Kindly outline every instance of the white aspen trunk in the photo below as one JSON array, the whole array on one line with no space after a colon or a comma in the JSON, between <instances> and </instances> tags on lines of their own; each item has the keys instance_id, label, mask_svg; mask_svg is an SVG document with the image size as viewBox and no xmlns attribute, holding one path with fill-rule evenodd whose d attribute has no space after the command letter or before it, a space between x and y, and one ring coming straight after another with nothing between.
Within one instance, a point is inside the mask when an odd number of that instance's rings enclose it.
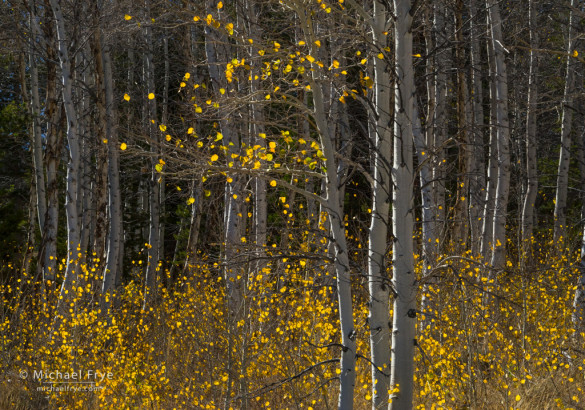
<instances>
[{"instance_id":1,"label":"white aspen trunk","mask_svg":"<svg viewBox=\"0 0 585 410\"><path fill-rule=\"evenodd\" d=\"M526 162L527 188L522 210L522 237L523 257L525 261L528 261L533 232L534 216L534 210L538 189L537 160L536 134L537 132L537 116L536 111L537 107L538 91L537 77L538 73L538 58L534 49L538 47L538 36L536 24L536 20L534 0L530 0L529 5L530 54L528 88L528 92L526 128Z\"/></svg>"},{"instance_id":2,"label":"white aspen trunk","mask_svg":"<svg viewBox=\"0 0 585 410\"><path fill-rule=\"evenodd\" d=\"M65 24L59 0L51 0L50 3L55 19L62 82L63 86L62 93L67 121L67 142L69 150L69 155L67 167L67 181L65 206L68 232L67 243L67 263L64 280L61 289L61 296L59 302L58 315L66 310L73 294L72 288L77 279L79 273L78 258L78 249L80 245L79 226L79 221L77 205L79 174L79 141L77 133L77 117L76 110L73 100L71 64L68 51L69 41L65 29ZM56 323L61 323L59 318Z\"/></svg>"},{"instance_id":3,"label":"white aspen trunk","mask_svg":"<svg viewBox=\"0 0 585 410\"><path fill-rule=\"evenodd\" d=\"M396 66L394 157L392 172L394 184L392 218L394 238L393 261L393 277L392 282L396 294L393 313L391 368L390 388L399 388L392 395L392 401L389 408L393 410L413 408L414 355L416 322L416 278L414 272L413 227L414 229L413 188L414 177L413 156L414 89L414 72L412 59L413 51L413 35L411 29L413 19L410 0L394 0L395 22L395 44Z\"/></svg>"},{"instance_id":4,"label":"white aspen trunk","mask_svg":"<svg viewBox=\"0 0 585 410\"><path fill-rule=\"evenodd\" d=\"M156 293L156 282L159 269L160 231L160 202L159 175L156 170L156 166L159 162L159 132L155 125L157 117L156 94L154 99L149 98L147 103L148 115L148 125L152 156L151 165L150 193L149 202L150 219L149 223L148 258L145 281L144 310L150 305L154 298ZM147 93L155 93L155 70L153 58L152 29L150 25L145 25L144 38L147 45L147 50L145 56L145 69Z\"/></svg>"},{"instance_id":5,"label":"white aspen trunk","mask_svg":"<svg viewBox=\"0 0 585 410\"><path fill-rule=\"evenodd\" d=\"M471 247L472 254L476 256L481 253L482 223L486 185L485 170L484 135L485 123L484 119L482 75L481 74L482 62L480 48L480 42L481 32L479 28L478 14L479 0L471 0L469 4L470 22L471 26L470 31L471 82L472 86L471 104L473 114L470 138L472 162L471 166L469 204Z\"/></svg>"},{"instance_id":6,"label":"white aspen trunk","mask_svg":"<svg viewBox=\"0 0 585 410\"><path fill-rule=\"evenodd\" d=\"M577 9L577 0L571 0L571 9L569 17L566 76L562 110L561 136L556 188L554 216L554 232L553 237L555 242L563 241L566 237L566 216L567 196L569 181L570 156L572 121L574 108L573 104L575 88L575 72L577 61L572 55L576 43L574 26L575 22L573 9Z\"/></svg>"},{"instance_id":7,"label":"white aspen trunk","mask_svg":"<svg viewBox=\"0 0 585 410\"><path fill-rule=\"evenodd\" d=\"M338 410L353 410L353 403L356 374L356 334L354 326L350 268L349 257L342 211L340 205L334 139L328 124L324 96L327 83L322 80L318 66L311 62L312 67L310 80L310 85L313 92L313 114L320 137L326 166L325 183L326 202L325 207L328 217L332 239L335 249L334 259L336 278L342 350L340 364L340 386L338 400ZM297 9L297 15L299 16L303 32L312 55L319 55L314 45L316 39L315 30L311 16L306 14L306 10Z\"/></svg>"},{"instance_id":8,"label":"white aspen trunk","mask_svg":"<svg viewBox=\"0 0 585 410\"><path fill-rule=\"evenodd\" d=\"M368 274L369 308L368 322L370 329L371 368L372 386L372 409L379 409L387 405L390 376L389 277L386 264L390 203L391 182L390 163L392 156L392 141L390 104L392 97L389 62L387 58L383 59L375 58L374 63L375 80L374 84L376 119L370 120L375 126L375 140L371 142L374 147L374 167L373 199L368 244ZM386 8L381 1L374 1L373 10L373 38L375 47L381 50L387 47L386 34L388 20Z\"/></svg>"},{"instance_id":9,"label":"white aspen trunk","mask_svg":"<svg viewBox=\"0 0 585 410\"><path fill-rule=\"evenodd\" d=\"M103 275L102 294L106 294L112 290L118 281L118 276L122 273L119 269L123 243L121 239L123 235L122 230L122 217L120 183L119 158L119 146L118 141L116 109L114 95L114 89L111 56L110 55L110 46L106 45L103 50L104 74L104 79L106 102L106 134L108 141L108 205L110 217L110 227L107 239L107 249L105 269Z\"/></svg>"},{"instance_id":10,"label":"white aspen trunk","mask_svg":"<svg viewBox=\"0 0 585 410\"><path fill-rule=\"evenodd\" d=\"M492 241L493 251L491 266L498 271L505 267L506 255L506 223L510 178L509 128L508 107L508 84L503 42L499 4L494 0L487 0L487 4L490 23L491 45L494 52L495 68L496 114L497 142L497 157L498 167L495 208L493 220L493 237Z\"/></svg>"},{"instance_id":11,"label":"white aspen trunk","mask_svg":"<svg viewBox=\"0 0 585 410\"><path fill-rule=\"evenodd\" d=\"M483 217L481 249L480 250L482 256L485 261L490 259L492 252L493 226L493 220L495 204L497 181L498 164L497 156L498 152L497 145L497 122L496 113L497 109L496 86L495 74L496 76L495 54L492 46L490 40L487 41L487 50L490 75L489 74L490 86L490 112L489 135L489 149L488 158L487 181L485 196ZM488 28L489 26L489 17L488 19Z\"/></svg>"}]
</instances>

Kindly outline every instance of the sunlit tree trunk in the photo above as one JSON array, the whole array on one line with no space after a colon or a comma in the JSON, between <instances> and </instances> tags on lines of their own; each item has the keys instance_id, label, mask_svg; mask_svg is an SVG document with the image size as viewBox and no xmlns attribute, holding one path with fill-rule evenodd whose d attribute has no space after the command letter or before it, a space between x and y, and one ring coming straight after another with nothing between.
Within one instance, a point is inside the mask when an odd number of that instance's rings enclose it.
<instances>
[{"instance_id":1,"label":"sunlit tree trunk","mask_svg":"<svg viewBox=\"0 0 585 410\"><path fill-rule=\"evenodd\" d=\"M395 100L394 158L392 172L394 186L393 197L392 221L394 238L393 261L393 275L392 282L396 295L394 303L393 316L390 387L400 389L393 393L389 409L411 409L413 404L414 356L416 320L416 279L414 272L413 230L414 226L413 205L413 185L414 181L413 152L414 93L413 44L412 17L411 0L394 0L395 24L396 85Z\"/></svg>"},{"instance_id":2,"label":"sunlit tree trunk","mask_svg":"<svg viewBox=\"0 0 585 410\"><path fill-rule=\"evenodd\" d=\"M510 179L509 125L508 110L508 83L503 42L499 4L494 0L487 0L487 4L490 23L490 44L494 53L495 71L494 75L496 106L497 158L498 167L497 176L496 198L493 222L493 236L492 240L493 252L491 263L492 267L498 270L505 268L506 252L506 224Z\"/></svg>"},{"instance_id":3,"label":"sunlit tree trunk","mask_svg":"<svg viewBox=\"0 0 585 410\"><path fill-rule=\"evenodd\" d=\"M372 387L372 409L378 409L387 404L390 375L389 283L386 261L387 251L391 186L390 163L392 155L392 141L390 104L392 99L389 58L385 55L383 59L375 58L374 63L375 119L370 120L375 126L375 140L371 142L374 148L374 161L373 172L374 176L372 214L370 224L368 252L368 286L370 299L368 322L370 329L370 336ZM373 17L373 38L376 48L382 50L387 47L386 32L388 28L388 11L382 2L374 0Z\"/></svg>"},{"instance_id":4,"label":"sunlit tree trunk","mask_svg":"<svg viewBox=\"0 0 585 410\"><path fill-rule=\"evenodd\" d=\"M564 94L562 108L561 136L556 188L554 215L554 242L565 240L567 230L566 223L567 191L568 193L571 140L572 121L574 108L573 104L575 88L575 72L577 60L571 56L575 48L576 40L573 25L576 24L573 9L577 8L577 0L571 0L571 9L569 17L566 73Z\"/></svg>"},{"instance_id":5,"label":"sunlit tree trunk","mask_svg":"<svg viewBox=\"0 0 585 410\"><path fill-rule=\"evenodd\" d=\"M495 77L496 73L495 54L490 40L487 41L487 50L490 75L489 74L490 86L490 106L489 129L489 138L487 176L483 215L482 220L482 237L480 253L485 260L489 260L492 253L493 227L493 221L496 194L498 166L497 131L497 120L496 115L497 109L496 86L496 81Z\"/></svg>"},{"instance_id":6,"label":"sunlit tree trunk","mask_svg":"<svg viewBox=\"0 0 585 410\"><path fill-rule=\"evenodd\" d=\"M325 97L329 85L322 76L316 63L311 63L313 68L309 78L310 85L313 92L313 101L312 114L320 137L321 147L327 165L325 173L325 194L324 209L327 214L332 241L334 248L334 260L337 290L342 349L341 354L339 379L340 385L338 400L338 409L343 410L353 409L353 402L356 373L356 334L354 326L350 266L343 214L340 204L340 196L336 163L334 135L331 134L330 125L327 120ZM315 45L316 38L316 30L312 17L307 10L296 4L295 10L299 18L303 34L311 55L320 55Z\"/></svg>"}]
</instances>

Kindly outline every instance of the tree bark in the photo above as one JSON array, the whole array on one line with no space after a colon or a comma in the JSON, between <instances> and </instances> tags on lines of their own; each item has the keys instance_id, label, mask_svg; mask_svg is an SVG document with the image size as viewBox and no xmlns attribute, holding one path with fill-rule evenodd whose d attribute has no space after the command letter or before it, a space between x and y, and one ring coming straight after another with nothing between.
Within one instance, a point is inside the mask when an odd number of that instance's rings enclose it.
<instances>
[{"instance_id":1,"label":"tree bark","mask_svg":"<svg viewBox=\"0 0 585 410\"><path fill-rule=\"evenodd\" d=\"M538 58L534 49L538 47L538 36L536 24L536 13L534 0L530 0L529 4L530 54L528 88L527 114L526 125L526 164L527 188L522 210L522 250L524 262L527 262L530 258L530 252L532 248L531 242L533 238L534 210L538 188L536 135L537 129L537 116L536 112L537 108L538 90L537 78L538 72Z\"/></svg>"},{"instance_id":2,"label":"tree bark","mask_svg":"<svg viewBox=\"0 0 585 410\"><path fill-rule=\"evenodd\" d=\"M155 72L153 52L152 27L146 24L144 31L144 38L147 48L144 58L147 92L148 96L147 105L147 120L151 150L151 166L149 206L150 215L149 224L148 255L148 261L146 271L144 301L144 309L146 309L152 302L156 294L157 276L159 271L160 245L160 202L159 173L156 168L159 164L160 155L159 150L160 141L159 132L156 126L157 112L155 82ZM150 94L153 94L153 99Z\"/></svg>"},{"instance_id":3,"label":"tree bark","mask_svg":"<svg viewBox=\"0 0 585 410\"><path fill-rule=\"evenodd\" d=\"M395 116L394 158L392 171L394 187L392 217L394 236L393 263L393 276L392 283L396 294L393 313L391 366L391 388L399 390L393 392L390 410L409 409L413 406L414 357L416 319L416 279L414 273L413 231L414 227L413 206L413 185L414 181L413 150L414 92L413 45L411 0L394 0L395 22L396 87L395 92Z\"/></svg>"},{"instance_id":4,"label":"tree bark","mask_svg":"<svg viewBox=\"0 0 585 410\"><path fill-rule=\"evenodd\" d=\"M488 13L490 22L491 46L494 53L495 71L494 75L496 104L497 156L498 169L497 176L496 198L493 222L493 237L492 241L493 251L491 266L497 270L501 270L505 267L506 255L506 224L510 179L509 127L508 108L508 84L503 42L499 4L494 0L487 0Z\"/></svg>"},{"instance_id":5,"label":"tree bark","mask_svg":"<svg viewBox=\"0 0 585 410\"><path fill-rule=\"evenodd\" d=\"M372 209L368 242L368 272L369 310L368 322L370 329L370 336L372 391L372 409L378 409L387 405L390 379L389 278L387 273L386 258L388 251L387 244L389 221L391 184L390 165L392 158L392 141L390 104L392 95L390 76L391 67L387 56L383 59L374 58L374 93L376 113L370 123L375 126L375 140L370 142L374 148L374 161L373 170L374 176ZM375 48L382 50L387 47L386 32L388 28L388 11L382 2L374 0L373 11L373 39Z\"/></svg>"},{"instance_id":6,"label":"tree bark","mask_svg":"<svg viewBox=\"0 0 585 410\"><path fill-rule=\"evenodd\" d=\"M575 31L572 26L576 24L573 9L577 9L577 0L571 0L571 9L569 17L566 75L562 111L561 138L556 187L554 218L554 243L561 242L566 238L567 229L566 223L567 191L568 193L571 142L572 121L574 108L573 106L575 87L575 72L577 60L571 56L576 46Z\"/></svg>"},{"instance_id":7,"label":"tree bark","mask_svg":"<svg viewBox=\"0 0 585 410\"><path fill-rule=\"evenodd\" d=\"M79 224L79 219L77 205L79 177L79 163L80 159L79 144L79 138L77 132L77 115L75 105L73 101L71 62L69 55L69 40L65 28L65 23L61 8L61 2L57 0L49 0L54 14L58 44L58 49L61 71L61 79L63 86L62 92L67 122L67 141L69 149L69 155L67 169L66 199L65 204L68 234L67 241L67 262L64 280L61 289L61 294L59 302L58 315L63 314L68 306L73 295L72 288L77 279L79 273L78 254L78 249L80 245ZM58 323L63 319L59 318Z\"/></svg>"}]
</instances>

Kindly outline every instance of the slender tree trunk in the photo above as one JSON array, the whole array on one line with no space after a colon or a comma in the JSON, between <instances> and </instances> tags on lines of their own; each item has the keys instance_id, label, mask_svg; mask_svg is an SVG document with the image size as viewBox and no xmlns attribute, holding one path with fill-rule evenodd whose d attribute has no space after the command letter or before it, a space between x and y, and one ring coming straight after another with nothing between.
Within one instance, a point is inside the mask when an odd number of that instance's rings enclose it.
<instances>
[{"instance_id":1,"label":"slender tree trunk","mask_svg":"<svg viewBox=\"0 0 585 410\"><path fill-rule=\"evenodd\" d=\"M58 315L64 313L73 295L72 286L77 279L79 273L78 254L78 249L80 245L79 224L79 219L77 205L79 177L79 163L80 159L79 144L79 138L77 132L77 115L73 98L71 64L68 48L69 42L65 29L65 24L59 0L50 0L51 5L55 19L57 37L58 41L58 51L61 69L61 78L63 86L62 92L67 121L67 142L69 150L69 155L67 167L67 181L65 205L68 231L67 244L67 264L64 279L61 290L61 297L59 303ZM57 319L57 323L60 323L62 319Z\"/></svg>"},{"instance_id":2,"label":"slender tree trunk","mask_svg":"<svg viewBox=\"0 0 585 410\"><path fill-rule=\"evenodd\" d=\"M105 244L107 232L107 161L107 149L108 143L106 129L107 118L106 109L106 103L104 79L104 69L101 40L99 30L96 30L93 34L90 41L95 67L95 85L98 92L96 96L97 116L96 166L94 195L95 219L95 229L93 229L93 242L92 247L95 254L95 259L97 259L96 270L100 271L104 265L105 249ZM98 18L99 10L97 4L94 8L95 20L95 24L99 24Z\"/></svg>"},{"instance_id":3,"label":"slender tree trunk","mask_svg":"<svg viewBox=\"0 0 585 410\"><path fill-rule=\"evenodd\" d=\"M144 37L147 47L144 61L145 65L146 84L148 96L147 104L148 126L151 149L151 170L149 206L150 216L149 224L148 259L145 281L144 310L152 303L156 293L156 281L159 270L160 230L160 203L159 172L155 169L159 164L159 149L160 141L159 132L156 127L157 111L155 89L155 71L153 55L152 33L152 29L150 25L146 25L144 32Z\"/></svg>"},{"instance_id":4,"label":"slender tree trunk","mask_svg":"<svg viewBox=\"0 0 585 410\"><path fill-rule=\"evenodd\" d=\"M37 38L41 34L37 32L36 23L32 23L32 19L36 19L35 11L36 7L34 0L29 2L31 12L30 16L31 20L31 29L33 36L31 39L31 48L29 56L31 85L31 96L29 110L32 119L31 128L31 143L35 184L37 192L37 215L40 231L44 232L46 212L46 191L44 171L42 132L40 123L41 107L39 92L39 80L37 64L34 48ZM43 263L39 259L38 263Z\"/></svg>"},{"instance_id":5,"label":"slender tree trunk","mask_svg":"<svg viewBox=\"0 0 585 410\"><path fill-rule=\"evenodd\" d=\"M503 42L499 4L494 0L487 0L487 4L490 23L491 41L491 46L493 50L496 70L494 74L496 105L497 153L498 166L495 208L493 222L493 237L492 241L493 251L491 262L492 267L497 270L505 268L506 252L506 224L510 179L509 127L508 108L508 84Z\"/></svg>"},{"instance_id":6,"label":"slender tree trunk","mask_svg":"<svg viewBox=\"0 0 585 410\"><path fill-rule=\"evenodd\" d=\"M562 112L561 137L557 177L554 216L555 221L554 230L554 239L555 243L563 241L566 237L566 218L567 196L569 181L571 138L573 112L574 108L573 106L575 87L575 72L577 61L572 55L576 45L575 31L572 26L576 24L573 9L577 9L577 0L571 0L571 9L569 17L566 76Z\"/></svg>"},{"instance_id":7,"label":"slender tree trunk","mask_svg":"<svg viewBox=\"0 0 585 410\"><path fill-rule=\"evenodd\" d=\"M108 141L108 205L110 216L110 227L107 239L107 249L105 269L103 275L102 292L104 295L111 291L118 281L117 277L122 273L119 269L123 245L122 236L122 204L120 186L119 153L116 108L114 96L114 89L111 56L110 55L110 46L106 45L103 50L105 97L106 95L106 134Z\"/></svg>"},{"instance_id":8,"label":"slender tree trunk","mask_svg":"<svg viewBox=\"0 0 585 410\"><path fill-rule=\"evenodd\" d=\"M415 143L420 171L421 198L422 212L421 216L422 228L422 250L424 283L422 292L421 309L423 315L421 319L421 330L428 328L432 322L434 311L431 295L431 286L437 281L431 275L432 270L435 266L439 247L439 225L437 221L437 209L435 189L437 184L433 181L433 170L437 165L432 151L437 148L433 146L437 130L435 122L436 99L437 86L436 63L434 53L435 44L432 23L434 12L433 4L429 4L425 12L425 41L427 56L426 72L427 86L427 99L426 128L423 134L421 129L414 133ZM418 120L417 106L415 104L415 121Z\"/></svg>"},{"instance_id":9,"label":"slender tree trunk","mask_svg":"<svg viewBox=\"0 0 585 410\"><path fill-rule=\"evenodd\" d=\"M481 254L484 260L489 260L492 254L493 224L497 183L498 163L497 154L498 156L497 141L497 120L496 115L497 109L496 86L496 73L495 54L490 39L487 45L489 68L490 74L489 78L490 82L490 112L489 135L489 147L487 177L487 182L484 205L481 250Z\"/></svg>"},{"instance_id":10,"label":"slender tree trunk","mask_svg":"<svg viewBox=\"0 0 585 410\"><path fill-rule=\"evenodd\" d=\"M471 80L472 86L471 104L473 113L470 137L471 160L471 169L469 193L469 210L471 241L471 250L473 255L477 256L481 253L482 223L486 185L485 170L484 135L485 125L483 103L482 64L480 45L481 32L479 26L479 0L471 0L469 4L470 22L471 26L470 33Z\"/></svg>"},{"instance_id":11,"label":"slender tree trunk","mask_svg":"<svg viewBox=\"0 0 585 410\"><path fill-rule=\"evenodd\" d=\"M321 141L321 146L327 164L325 176L325 192L326 196L325 207L328 216L331 235L335 250L334 256L337 290L342 349L340 364L340 387L338 399L338 409L343 410L352 409L356 374L356 333L354 328L353 309L349 257L343 215L340 203L337 169L336 165L334 138L332 134L327 120L325 98L327 83L322 81L321 75L316 64L312 63L313 68L309 79L313 97L313 115ZM304 10L297 8L296 12L299 17L306 42L312 55L318 55L315 45L316 39L312 16L306 14Z\"/></svg>"},{"instance_id":12,"label":"slender tree trunk","mask_svg":"<svg viewBox=\"0 0 585 410\"><path fill-rule=\"evenodd\" d=\"M394 159L392 171L394 185L392 217L394 234L393 267L394 271L392 282L396 293L393 312L391 375L390 386L400 390L392 394L392 401L389 408L393 410L413 408L414 355L416 320L416 279L414 273L413 231L414 227L413 204L413 184L414 180L413 157L414 87L414 72L412 58L413 52L412 13L410 0L394 0L395 19L395 42L397 86L395 92L395 116Z\"/></svg>"},{"instance_id":13,"label":"slender tree trunk","mask_svg":"<svg viewBox=\"0 0 585 410\"><path fill-rule=\"evenodd\" d=\"M447 137L447 96L449 91L447 74L450 55L449 41L446 32L445 9L440 1L434 5L434 14L433 29L435 36L435 42L434 47L438 50L435 59L435 79L433 92L436 100L432 121L433 127L433 142L429 144L433 151L433 183L434 205L436 235L439 240L446 229L446 190L445 186L447 174L447 165L445 156L445 144Z\"/></svg>"},{"instance_id":14,"label":"slender tree trunk","mask_svg":"<svg viewBox=\"0 0 585 410\"><path fill-rule=\"evenodd\" d=\"M533 238L534 210L538 188L536 135L537 131L537 116L536 112L537 108L538 90L537 78L538 74L538 62L537 53L533 50L538 47L538 36L536 24L536 13L534 0L530 0L529 4L530 52L530 61L528 85L528 94L526 128L526 160L527 188L522 210L522 248L523 258L526 263L530 260L531 242Z\"/></svg>"},{"instance_id":15,"label":"slender tree trunk","mask_svg":"<svg viewBox=\"0 0 585 410\"><path fill-rule=\"evenodd\" d=\"M455 5L456 9L455 14L455 39L456 43L455 52L457 75L457 97L458 143L458 159L459 165L457 181L457 193L455 203L454 215L453 242L461 250L467 249L467 245L469 234L469 191L471 168L470 126L472 117L468 90L467 86L466 61L463 33L464 28L463 24L463 0L457 0Z\"/></svg>"},{"instance_id":16,"label":"slender tree trunk","mask_svg":"<svg viewBox=\"0 0 585 410\"><path fill-rule=\"evenodd\" d=\"M47 64L47 80L46 103L47 129L45 158L47 178L47 215L45 221L45 229L43 233L44 260L43 267L43 277L48 280L54 281L56 273L57 261L57 237L59 214L59 183L57 172L59 167L62 142L62 134L58 126L61 114L58 104L57 85L57 72L55 64ZM50 19L49 13L45 13L45 22L44 27L47 44L47 61L57 61L57 54L54 47L55 41L55 31Z\"/></svg>"},{"instance_id":17,"label":"slender tree trunk","mask_svg":"<svg viewBox=\"0 0 585 410\"><path fill-rule=\"evenodd\" d=\"M389 61L387 58L374 60L375 79L374 84L376 119L369 121L375 125L375 141L371 141L375 149L373 170L374 174L373 199L369 236L368 257L368 286L370 299L368 322L370 329L370 335L372 391L372 409L379 409L387 405L390 376L389 284L386 262L388 250L388 235L391 185L390 164L392 156L392 141L390 104L392 95ZM386 35L388 20L388 12L382 2L375 1L373 7L373 38L375 46L381 50L387 48Z\"/></svg>"}]
</instances>

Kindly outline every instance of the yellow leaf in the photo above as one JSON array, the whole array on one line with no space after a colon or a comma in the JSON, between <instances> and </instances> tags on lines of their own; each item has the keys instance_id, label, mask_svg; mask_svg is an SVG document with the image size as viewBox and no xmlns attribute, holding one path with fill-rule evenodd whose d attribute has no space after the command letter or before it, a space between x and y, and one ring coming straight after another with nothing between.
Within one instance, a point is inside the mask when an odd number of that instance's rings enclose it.
<instances>
[{"instance_id":1,"label":"yellow leaf","mask_svg":"<svg viewBox=\"0 0 585 410\"><path fill-rule=\"evenodd\" d=\"M124 97L123 97L125 101L130 101L130 96L128 94L124 94Z\"/></svg>"},{"instance_id":2,"label":"yellow leaf","mask_svg":"<svg viewBox=\"0 0 585 410\"><path fill-rule=\"evenodd\" d=\"M122 143L120 146L120 149L123 151L127 149L127 145L126 143Z\"/></svg>"}]
</instances>

